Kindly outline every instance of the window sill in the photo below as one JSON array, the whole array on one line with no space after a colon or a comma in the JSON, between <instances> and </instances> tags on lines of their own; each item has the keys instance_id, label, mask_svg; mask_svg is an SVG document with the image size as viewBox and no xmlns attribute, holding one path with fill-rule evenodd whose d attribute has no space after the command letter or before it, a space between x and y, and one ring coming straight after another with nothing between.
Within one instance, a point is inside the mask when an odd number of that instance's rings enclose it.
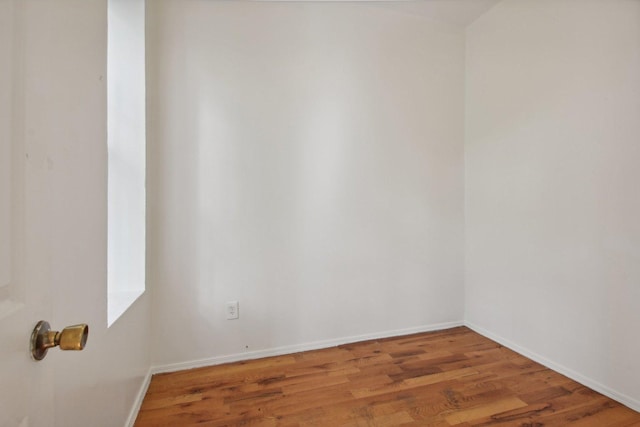
<instances>
[{"instance_id":1,"label":"window sill","mask_svg":"<svg viewBox=\"0 0 640 427\"><path fill-rule=\"evenodd\" d=\"M109 327L128 310L139 297L144 293L144 289L141 290L108 292L108 321L107 326Z\"/></svg>"}]
</instances>

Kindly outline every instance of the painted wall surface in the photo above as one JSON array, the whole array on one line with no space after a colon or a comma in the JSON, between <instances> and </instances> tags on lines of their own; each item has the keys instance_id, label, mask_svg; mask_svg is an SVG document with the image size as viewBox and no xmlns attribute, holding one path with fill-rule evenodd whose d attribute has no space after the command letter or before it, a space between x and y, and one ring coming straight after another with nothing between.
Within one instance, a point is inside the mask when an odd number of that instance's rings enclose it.
<instances>
[{"instance_id":1,"label":"painted wall surface","mask_svg":"<svg viewBox=\"0 0 640 427\"><path fill-rule=\"evenodd\" d=\"M640 1L545 1L503 1L467 28L466 78L466 275L466 319L473 325L548 360L611 392L624 402L640 409L640 342L635 335L640 319L640 167Z\"/></svg>"},{"instance_id":2,"label":"painted wall surface","mask_svg":"<svg viewBox=\"0 0 640 427\"><path fill-rule=\"evenodd\" d=\"M58 328L79 323L88 323L90 328L87 346L82 352L51 350L46 359L31 367L51 373L52 382L44 383L53 388L53 406L45 401L30 411L36 415L31 425L80 426L123 426L149 367L149 299L144 295L112 328L107 329L107 202L106 99L107 5L105 0L61 0L49 2L29 1L19 2L22 32L18 34L23 64L16 67L21 70L21 87L16 89L16 101L24 121L20 134L24 135L26 151L23 157L30 176L42 177L36 182L26 182L27 188L41 195L40 204L27 207L27 223L39 226L27 231L47 260L32 273L51 288L41 289L41 297L51 302L51 327Z\"/></svg>"},{"instance_id":3,"label":"painted wall surface","mask_svg":"<svg viewBox=\"0 0 640 427\"><path fill-rule=\"evenodd\" d=\"M390 331L403 330L462 320L463 313L463 130L464 34L422 19L361 4L180 1L151 1L148 7L149 133L149 278L153 291L155 365L160 365ZM225 321L225 301L240 301L240 320Z\"/></svg>"}]
</instances>

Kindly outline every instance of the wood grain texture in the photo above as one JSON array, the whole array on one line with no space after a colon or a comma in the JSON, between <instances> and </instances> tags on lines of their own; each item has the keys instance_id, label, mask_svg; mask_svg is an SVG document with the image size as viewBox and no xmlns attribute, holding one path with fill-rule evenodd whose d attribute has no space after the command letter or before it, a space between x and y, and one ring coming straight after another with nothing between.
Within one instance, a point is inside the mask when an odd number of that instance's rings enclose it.
<instances>
[{"instance_id":1,"label":"wood grain texture","mask_svg":"<svg viewBox=\"0 0 640 427\"><path fill-rule=\"evenodd\" d=\"M502 346L464 327L443 331L355 343L322 350L157 375L153 377L136 422L136 427L159 426L302 426L329 427L394 426L463 427L474 426L565 427L623 427L640 426L640 414Z\"/></svg>"}]
</instances>

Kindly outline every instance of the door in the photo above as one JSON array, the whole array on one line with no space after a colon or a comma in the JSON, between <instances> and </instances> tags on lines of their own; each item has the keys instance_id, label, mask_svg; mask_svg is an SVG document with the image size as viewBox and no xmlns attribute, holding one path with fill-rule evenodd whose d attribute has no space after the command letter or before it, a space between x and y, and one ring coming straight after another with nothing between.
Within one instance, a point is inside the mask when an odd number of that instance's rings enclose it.
<instances>
[{"instance_id":1,"label":"door","mask_svg":"<svg viewBox=\"0 0 640 427\"><path fill-rule=\"evenodd\" d=\"M31 166L27 157L26 143L28 138L26 126L28 109L27 101L33 96L32 90L25 86L28 82L25 70L26 63L24 11L18 0L0 0L0 339L0 426L10 426L47 425L46 417L53 413L53 373L47 364L37 363L31 359L29 349L30 334L37 321L51 317L50 290L47 281L47 261L49 249L43 239L43 227L47 227L46 212L46 184L42 168ZM30 157L38 157L37 148Z\"/></svg>"},{"instance_id":2,"label":"door","mask_svg":"<svg viewBox=\"0 0 640 427\"><path fill-rule=\"evenodd\" d=\"M95 81L94 86L102 87L102 77L85 71L88 64L102 71L104 52L96 48L104 40L102 27L86 32L99 35L97 40L88 39L80 29L91 28L91 16L82 5L89 4L97 17L107 16L105 6L99 2L71 1L0 0L0 340L0 427L43 427L69 424L68 420L85 408L75 405L84 389L77 384L91 376L85 351L74 355L53 348L44 360L36 362L30 358L29 340L32 329L39 320L48 320L55 331L71 324L107 318L101 310L90 320L88 314L99 309L86 307L85 302L91 300L86 290L96 293L97 280L87 280L83 271L98 271L104 260L100 243L82 244L100 234L104 228L95 212L106 211L101 204L100 179L92 182L90 171L99 161L91 163L95 145L101 147L102 123L106 121L91 103L100 104L104 98L87 94L82 79ZM97 202L78 195L87 183L97 196ZM86 118L99 116L96 125ZM70 377L69 371L84 373ZM77 390L71 399L70 386ZM91 228L98 230L95 234L87 233ZM92 279L100 277L100 273L94 273ZM95 52L95 57L84 54Z\"/></svg>"}]
</instances>

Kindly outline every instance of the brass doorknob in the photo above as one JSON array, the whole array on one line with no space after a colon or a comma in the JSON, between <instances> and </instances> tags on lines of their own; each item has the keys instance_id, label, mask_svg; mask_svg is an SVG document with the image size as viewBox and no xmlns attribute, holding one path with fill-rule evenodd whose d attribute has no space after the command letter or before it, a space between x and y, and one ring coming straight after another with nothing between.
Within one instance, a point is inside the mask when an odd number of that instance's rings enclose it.
<instances>
[{"instance_id":1,"label":"brass doorknob","mask_svg":"<svg viewBox=\"0 0 640 427\"><path fill-rule=\"evenodd\" d=\"M59 346L61 350L81 350L85 348L89 330L88 325L84 324L80 324L66 327L61 331L51 331L49 323L45 321L39 321L35 327L31 335L31 342L30 346L32 357L37 361L42 360L46 355L49 348Z\"/></svg>"}]
</instances>

